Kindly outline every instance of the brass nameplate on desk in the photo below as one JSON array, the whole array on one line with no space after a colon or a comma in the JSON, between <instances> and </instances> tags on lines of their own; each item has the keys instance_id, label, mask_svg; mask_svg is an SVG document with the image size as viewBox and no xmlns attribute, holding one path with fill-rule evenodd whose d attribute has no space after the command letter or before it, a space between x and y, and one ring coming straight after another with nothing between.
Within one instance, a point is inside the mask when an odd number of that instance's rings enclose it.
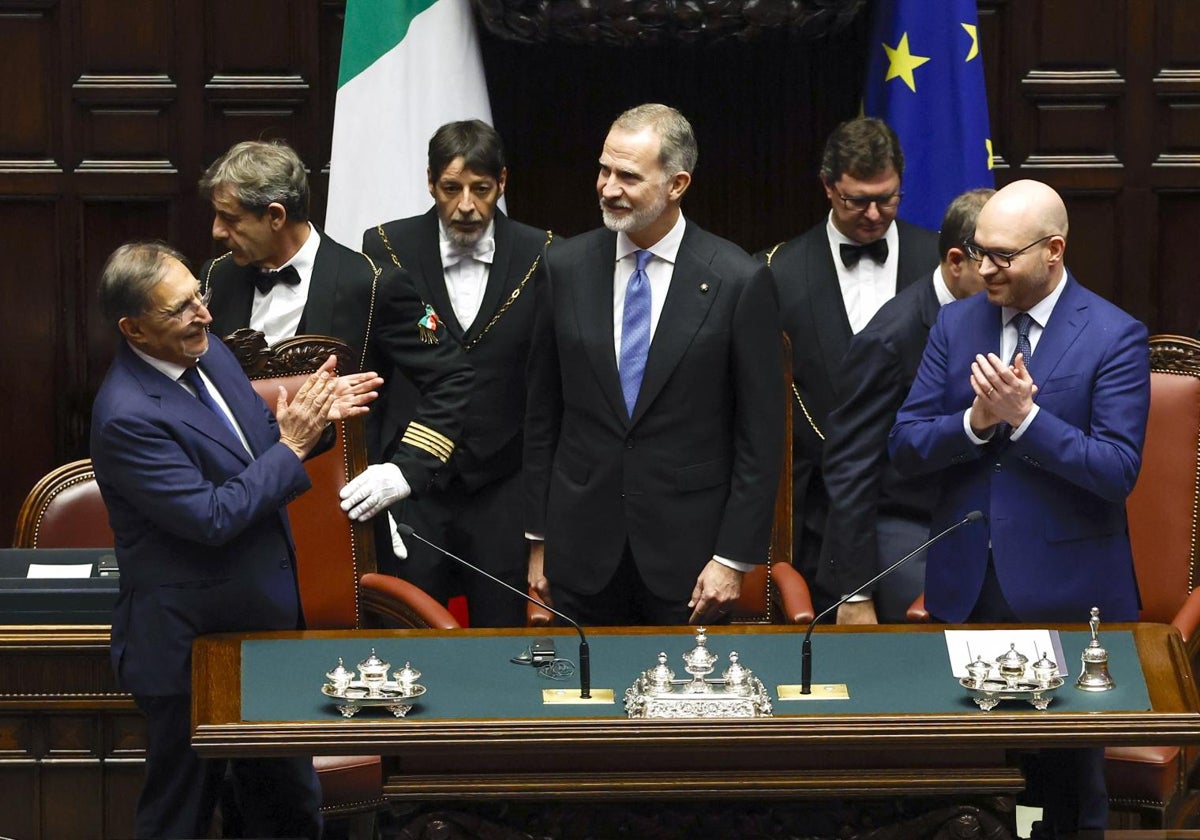
<instances>
[{"instance_id":1,"label":"brass nameplate on desk","mask_svg":"<svg viewBox=\"0 0 1200 840\"><path fill-rule=\"evenodd\" d=\"M613 689L602 688L590 690L590 698L581 698L579 689L553 689L547 688L542 691L544 705L561 704L613 704L615 701Z\"/></svg>"},{"instance_id":2,"label":"brass nameplate on desk","mask_svg":"<svg viewBox=\"0 0 1200 840\"><path fill-rule=\"evenodd\" d=\"M848 687L844 684L811 684L811 694L801 694L802 685L777 685L777 693L780 701L809 700L849 700Z\"/></svg>"}]
</instances>

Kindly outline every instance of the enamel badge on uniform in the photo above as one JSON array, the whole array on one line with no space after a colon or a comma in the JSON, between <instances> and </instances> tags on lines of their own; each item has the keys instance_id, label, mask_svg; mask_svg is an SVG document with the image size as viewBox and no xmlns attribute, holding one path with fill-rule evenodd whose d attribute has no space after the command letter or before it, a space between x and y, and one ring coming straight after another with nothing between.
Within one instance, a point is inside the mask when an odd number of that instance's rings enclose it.
<instances>
[{"instance_id":1,"label":"enamel badge on uniform","mask_svg":"<svg viewBox=\"0 0 1200 840\"><path fill-rule=\"evenodd\" d=\"M432 306L426 304L424 317L418 321L418 327L421 339L424 343L431 344L438 344L439 340L436 334L439 326L439 320Z\"/></svg>"}]
</instances>

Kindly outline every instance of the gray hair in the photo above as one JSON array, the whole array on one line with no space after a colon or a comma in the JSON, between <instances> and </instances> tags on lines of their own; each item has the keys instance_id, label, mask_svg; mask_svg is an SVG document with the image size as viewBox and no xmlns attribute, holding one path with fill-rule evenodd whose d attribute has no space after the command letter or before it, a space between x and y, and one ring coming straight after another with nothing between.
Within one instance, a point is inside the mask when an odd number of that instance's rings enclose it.
<instances>
[{"instance_id":1,"label":"gray hair","mask_svg":"<svg viewBox=\"0 0 1200 840\"><path fill-rule=\"evenodd\" d=\"M691 124L678 110L667 105L652 103L637 106L622 113L613 123L613 127L632 132L636 132L648 128L652 129L660 139L659 163L669 177L681 171L693 173L698 161L698 148Z\"/></svg>"},{"instance_id":2,"label":"gray hair","mask_svg":"<svg viewBox=\"0 0 1200 840\"><path fill-rule=\"evenodd\" d=\"M272 203L278 203L285 207L289 221L303 222L309 219L310 190L304 165L294 150L283 140L269 141L244 141L235 145L208 168L199 182L201 196L209 200L218 187L229 186L242 206L260 217Z\"/></svg>"},{"instance_id":3,"label":"gray hair","mask_svg":"<svg viewBox=\"0 0 1200 840\"><path fill-rule=\"evenodd\" d=\"M99 285L99 300L102 313L109 322L115 325L121 318L138 316L144 312L149 301L151 289L161 281L167 271L166 258L172 258L187 266L186 259L177 251L160 241L136 241L121 245L109 256L102 270Z\"/></svg>"}]
</instances>

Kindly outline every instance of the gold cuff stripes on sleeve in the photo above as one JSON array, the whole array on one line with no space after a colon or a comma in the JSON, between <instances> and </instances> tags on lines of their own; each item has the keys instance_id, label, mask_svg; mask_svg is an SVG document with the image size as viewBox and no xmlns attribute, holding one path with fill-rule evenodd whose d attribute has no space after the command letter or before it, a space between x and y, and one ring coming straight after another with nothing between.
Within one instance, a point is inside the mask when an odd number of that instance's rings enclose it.
<instances>
[{"instance_id":1,"label":"gold cuff stripes on sleeve","mask_svg":"<svg viewBox=\"0 0 1200 840\"><path fill-rule=\"evenodd\" d=\"M448 462L454 449L454 443L447 437L428 427L413 421L406 428L402 438L402 443L408 444L431 454L443 462Z\"/></svg>"}]
</instances>

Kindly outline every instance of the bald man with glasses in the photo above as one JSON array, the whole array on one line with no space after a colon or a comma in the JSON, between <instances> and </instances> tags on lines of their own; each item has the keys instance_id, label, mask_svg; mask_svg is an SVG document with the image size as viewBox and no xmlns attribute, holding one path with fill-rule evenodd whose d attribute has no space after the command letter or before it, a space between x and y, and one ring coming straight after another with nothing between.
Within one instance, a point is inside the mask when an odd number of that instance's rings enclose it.
<instances>
[{"instance_id":1,"label":"bald man with glasses","mask_svg":"<svg viewBox=\"0 0 1200 840\"><path fill-rule=\"evenodd\" d=\"M1004 187L983 207L966 253L977 261L987 292L943 307L926 345L917 377L889 435L890 462L904 476L925 480L936 501L930 532L937 532L976 509L987 514L987 522L963 528L930 548L926 562L925 605L933 617L946 623L1053 623L1086 621L1093 606L1105 621L1137 621L1140 605L1124 506L1139 473L1149 405L1149 357L1146 326L1082 286L1064 265L1069 219L1062 198L1046 184L1025 179ZM1033 837L1059 837L1105 828L1107 815L1102 750L1055 750L1026 769L1029 792L1045 810Z\"/></svg>"},{"instance_id":2,"label":"bald man with glasses","mask_svg":"<svg viewBox=\"0 0 1200 840\"><path fill-rule=\"evenodd\" d=\"M939 263L938 234L896 219L902 196L904 158L897 136L887 124L875 118L857 118L839 125L828 138L822 160L820 182L831 207L827 218L802 235L759 254L770 265L778 287L783 326L793 344L794 443L793 447L794 561L813 587L813 597L819 609L830 606L842 593L826 591L816 584L829 503L821 468L828 415L839 402L838 372L851 340L895 294L921 278L928 278Z\"/></svg>"}]
</instances>

